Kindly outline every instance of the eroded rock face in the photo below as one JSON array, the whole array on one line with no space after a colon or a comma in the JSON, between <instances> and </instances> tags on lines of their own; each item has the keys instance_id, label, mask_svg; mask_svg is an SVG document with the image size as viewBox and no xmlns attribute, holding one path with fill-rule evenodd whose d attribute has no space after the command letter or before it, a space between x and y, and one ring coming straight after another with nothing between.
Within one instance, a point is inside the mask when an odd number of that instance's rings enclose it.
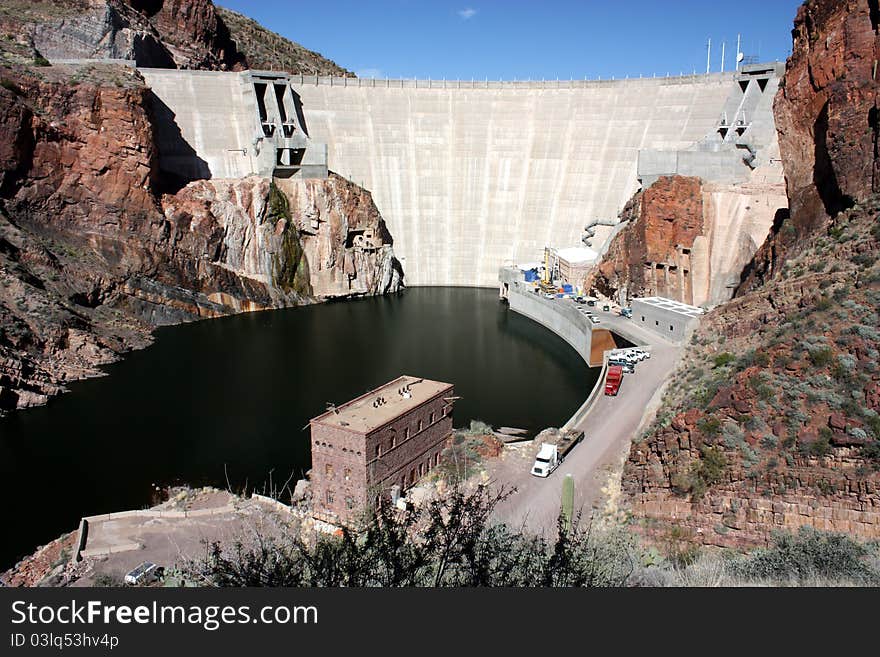
<instances>
[{"instance_id":1,"label":"eroded rock face","mask_svg":"<svg viewBox=\"0 0 880 657\"><path fill-rule=\"evenodd\" d=\"M880 155L878 149L877 61L880 57L877 4L872 0L808 0L798 11L793 30L793 52L787 63L786 73L774 106L774 111L791 210L790 220L779 223L750 266L739 292L744 294L771 279L785 260L790 249L809 237L812 230L829 217L880 190Z\"/></svg>"},{"instance_id":2,"label":"eroded rock face","mask_svg":"<svg viewBox=\"0 0 880 657\"><path fill-rule=\"evenodd\" d=\"M390 236L368 193L336 175L324 181L285 180L276 185L264 179L196 181L173 195L160 196L155 142L147 106L147 90L139 73L125 66L43 67L38 77L23 69L0 67L4 83L0 90L0 280L0 412L43 403L72 380L100 374L99 366L117 359L123 352L149 344L151 327L251 310L291 306L320 298L392 292L402 285L400 264L394 259Z\"/></svg>"},{"instance_id":3,"label":"eroded rock face","mask_svg":"<svg viewBox=\"0 0 880 657\"><path fill-rule=\"evenodd\" d=\"M703 215L702 184L699 178L667 176L660 178L644 191L636 194L623 210L622 218L630 222L613 241L588 287L594 287L607 296L621 297L625 305L629 297L660 295L689 302L693 301L690 258L695 240L705 232Z\"/></svg>"},{"instance_id":4,"label":"eroded rock face","mask_svg":"<svg viewBox=\"0 0 880 657\"><path fill-rule=\"evenodd\" d=\"M42 55L50 59L134 59L139 66L170 68L194 68L216 70L238 70L245 67L245 58L237 49L211 0L52 0L39 0L17 11L0 16L0 27L9 32L25 32Z\"/></svg>"},{"instance_id":5,"label":"eroded rock face","mask_svg":"<svg viewBox=\"0 0 880 657\"><path fill-rule=\"evenodd\" d=\"M644 191L636 194L623 210L622 217L628 224L613 240L603 260L587 281L587 286L627 306L631 297L662 296L691 304L713 306L728 300L739 281L742 269L751 259L766 236L778 211L787 205L778 164L762 167L752 172L750 182L733 184L705 183L698 178L678 177L662 177Z\"/></svg>"},{"instance_id":6,"label":"eroded rock face","mask_svg":"<svg viewBox=\"0 0 880 657\"><path fill-rule=\"evenodd\" d=\"M880 375L880 195L877 188L876 114L877 2L810 0L799 11L794 30L794 48L775 110L791 211L778 214L770 235L746 271L735 298L706 315L653 423L633 444L622 480L632 509L647 534L662 540L673 532L694 542L742 548L765 543L773 530L809 526L871 540L880 537Z\"/></svg>"}]
</instances>

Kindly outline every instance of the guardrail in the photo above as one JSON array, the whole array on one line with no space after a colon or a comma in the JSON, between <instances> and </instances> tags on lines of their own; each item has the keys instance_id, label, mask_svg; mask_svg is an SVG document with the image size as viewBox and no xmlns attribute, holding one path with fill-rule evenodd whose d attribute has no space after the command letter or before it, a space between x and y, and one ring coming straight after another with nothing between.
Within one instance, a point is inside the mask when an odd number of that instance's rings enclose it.
<instances>
[{"instance_id":1,"label":"guardrail","mask_svg":"<svg viewBox=\"0 0 880 657\"><path fill-rule=\"evenodd\" d=\"M295 83L298 77L300 85L364 88L407 88L430 89L499 89L503 88L532 89L579 89L618 84L624 82L633 84L642 83L646 85L661 84L687 84L699 81L729 82L733 80L733 73L687 74L681 73L678 75L629 77L604 79L600 78L590 79L524 80L491 80L487 78L481 79L459 80L404 78L361 78L296 74L291 75L291 80Z\"/></svg>"}]
</instances>

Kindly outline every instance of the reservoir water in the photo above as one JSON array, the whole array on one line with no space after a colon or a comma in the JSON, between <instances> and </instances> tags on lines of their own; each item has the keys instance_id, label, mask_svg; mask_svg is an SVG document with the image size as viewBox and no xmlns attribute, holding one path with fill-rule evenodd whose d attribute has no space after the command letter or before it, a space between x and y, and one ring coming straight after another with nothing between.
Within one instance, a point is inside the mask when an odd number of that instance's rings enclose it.
<instances>
[{"instance_id":1,"label":"reservoir water","mask_svg":"<svg viewBox=\"0 0 880 657\"><path fill-rule=\"evenodd\" d=\"M404 373L453 383L461 399L454 406L454 425L460 427L477 418L495 426L521 427L533 432L564 423L589 395L599 371L589 369L566 342L541 326L506 309L494 290L465 288L414 288L398 295L248 314L160 329L155 344L105 368L108 376L71 384L71 391L43 407L17 412L0 420L0 509L5 527L0 548L0 571L61 533L75 529L80 516L150 506L153 486L180 483L218 486L261 490L270 477L276 485L293 473L295 481L310 467L308 420L324 411L328 403L342 403Z\"/></svg>"}]
</instances>

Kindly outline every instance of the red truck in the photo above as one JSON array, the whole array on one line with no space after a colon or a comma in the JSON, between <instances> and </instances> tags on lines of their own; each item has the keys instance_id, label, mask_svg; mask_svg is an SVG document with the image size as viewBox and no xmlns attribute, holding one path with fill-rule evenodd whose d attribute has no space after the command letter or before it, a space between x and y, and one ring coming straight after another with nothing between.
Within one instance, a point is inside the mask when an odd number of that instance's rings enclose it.
<instances>
[{"instance_id":1,"label":"red truck","mask_svg":"<svg viewBox=\"0 0 880 657\"><path fill-rule=\"evenodd\" d=\"M608 366L605 383L605 395L617 395L623 376L623 370L622 366L616 365Z\"/></svg>"}]
</instances>

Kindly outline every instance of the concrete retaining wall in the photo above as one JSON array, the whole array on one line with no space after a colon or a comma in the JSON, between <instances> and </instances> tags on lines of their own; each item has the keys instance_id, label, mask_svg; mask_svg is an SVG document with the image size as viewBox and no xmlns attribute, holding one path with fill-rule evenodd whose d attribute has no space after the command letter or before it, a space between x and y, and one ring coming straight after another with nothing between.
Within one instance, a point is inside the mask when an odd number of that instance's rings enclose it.
<instances>
[{"instance_id":1,"label":"concrete retaining wall","mask_svg":"<svg viewBox=\"0 0 880 657\"><path fill-rule=\"evenodd\" d=\"M210 508L206 509L188 510L179 511L175 510L158 510L150 509L115 512L85 517L84 520L90 523L137 517L148 518L186 518L215 515L234 512L236 509L232 504L222 507Z\"/></svg>"},{"instance_id":2,"label":"concrete retaining wall","mask_svg":"<svg viewBox=\"0 0 880 657\"><path fill-rule=\"evenodd\" d=\"M560 300L549 300L528 290L515 282L509 286L508 297L510 309L535 321L552 331L571 345L588 366L590 362L592 331L590 323L571 303Z\"/></svg>"}]
</instances>

